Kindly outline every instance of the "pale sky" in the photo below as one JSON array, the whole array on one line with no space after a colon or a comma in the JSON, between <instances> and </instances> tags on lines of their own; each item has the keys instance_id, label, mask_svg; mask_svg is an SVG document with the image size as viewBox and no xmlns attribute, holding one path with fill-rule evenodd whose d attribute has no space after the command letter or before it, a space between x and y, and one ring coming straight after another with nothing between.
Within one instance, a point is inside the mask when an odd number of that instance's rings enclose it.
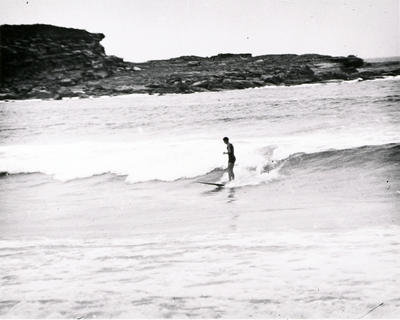
<instances>
[{"instance_id":1,"label":"pale sky","mask_svg":"<svg viewBox=\"0 0 400 320\"><path fill-rule=\"evenodd\" d=\"M394 56L400 56L400 0L0 0L0 24L23 24L42 23L84 29L93 32L103 32L106 37L102 42L107 54L112 54L123 58L127 61L137 62L188 55L210 56L220 53L250 53L254 55L288 53L316 53L334 55L345 55L354 54L363 58Z\"/></svg>"}]
</instances>

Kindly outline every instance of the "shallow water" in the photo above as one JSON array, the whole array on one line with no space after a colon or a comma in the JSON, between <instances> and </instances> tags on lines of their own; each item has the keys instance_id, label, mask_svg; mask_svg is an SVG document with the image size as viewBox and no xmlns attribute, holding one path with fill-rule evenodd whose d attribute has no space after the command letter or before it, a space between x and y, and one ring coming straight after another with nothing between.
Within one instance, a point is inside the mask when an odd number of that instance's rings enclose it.
<instances>
[{"instance_id":1,"label":"shallow water","mask_svg":"<svg viewBox=\"0 0 400 320\"><path fill-rule=\"evenodd\" d=\"M0 177L0 317L360 317L382 302L368 317L396 317L400 312L399 270L400 230L400 107L399 77L381 80L267 88L185 95L147 96L137 95L79 100L4 102L0 104L0 172L8 172ZM222 189L196 183L200 181L224 182L227 178L222 169L226 166L225 146L220 139L224 136L230 136L237 155L236 180Z\"/></svg>"},{"instance_id":2,"label":"shallow water","mask_svg":"<svg viewBox=\"0 0 400 320\"><path fill-rule=\"evenodd\" d=\"M358 317L383 300L386 305L375 312L374 317L397 315L400 307L400 300L398 295L400 268L395 268L400 252L399 227L393 227L386 230L366 229L348 232L317 232L207 233L196 236L184 234L179 237L160 236L123 239L59 240L3 241L0 248L2 257L2 288L7 291L7 297L0 306L3 315L39 317L233 317L242 316L271 317Z\"/></svg>"}]
</instances>

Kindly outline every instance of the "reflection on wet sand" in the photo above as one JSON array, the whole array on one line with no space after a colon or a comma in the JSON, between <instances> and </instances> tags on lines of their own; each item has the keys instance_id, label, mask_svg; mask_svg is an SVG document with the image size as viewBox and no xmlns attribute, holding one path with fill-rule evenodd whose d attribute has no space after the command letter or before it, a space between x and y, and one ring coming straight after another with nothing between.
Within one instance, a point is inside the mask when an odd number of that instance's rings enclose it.
<instances>
[{"instance_id":1,"label":"reflection on wet sand","mask_svg":"<svg viewBox=\"0 0 400 320\"><path fill-rule=\"evenodd\" d=\"M227 203L231 203L235 201L236 200L235 195L235 188L229 188L228 193L227 199L228 197Z\"/></svg>"}]
</instances>

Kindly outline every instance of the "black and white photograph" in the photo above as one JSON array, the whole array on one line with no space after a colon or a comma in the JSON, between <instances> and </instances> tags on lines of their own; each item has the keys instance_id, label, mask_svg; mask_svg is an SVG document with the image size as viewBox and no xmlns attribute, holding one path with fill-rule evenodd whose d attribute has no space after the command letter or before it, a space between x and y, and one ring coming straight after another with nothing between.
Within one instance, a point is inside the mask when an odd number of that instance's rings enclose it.
<instances>
[{"instance_id":1,"label":"black and white photograph","mask_svg":"<svg viewBox=\"0 0 400 320\"><path fill-rule=\"evenodd\" d=\"M400 318L400 0L0 0L0 319L121 319L251 319L377 319Z\"/></svg>"}]
</instances>

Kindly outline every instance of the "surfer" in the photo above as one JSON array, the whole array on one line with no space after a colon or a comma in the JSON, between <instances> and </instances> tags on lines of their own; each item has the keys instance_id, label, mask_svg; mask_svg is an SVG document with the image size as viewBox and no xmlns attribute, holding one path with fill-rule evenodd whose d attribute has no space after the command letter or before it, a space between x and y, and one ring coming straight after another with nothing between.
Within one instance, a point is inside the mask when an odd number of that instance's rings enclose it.
<instances>
[{"instance_id":1,"label":"surfer","mask_svg":"<svg viewBox=\"0 0 400 320\"><path fill-rule=\"evenodd\" d=\"M229 181L234 180L235 177L234 174L233 170L234 164L236 160L234 153L234 149L233 145L229 142L229 138L224 136L223 141L227 146L227 148L228 152L224 152L224 154L228 154L228 165L227 172L228 170Z\"/></svg>"}]
</instances>

